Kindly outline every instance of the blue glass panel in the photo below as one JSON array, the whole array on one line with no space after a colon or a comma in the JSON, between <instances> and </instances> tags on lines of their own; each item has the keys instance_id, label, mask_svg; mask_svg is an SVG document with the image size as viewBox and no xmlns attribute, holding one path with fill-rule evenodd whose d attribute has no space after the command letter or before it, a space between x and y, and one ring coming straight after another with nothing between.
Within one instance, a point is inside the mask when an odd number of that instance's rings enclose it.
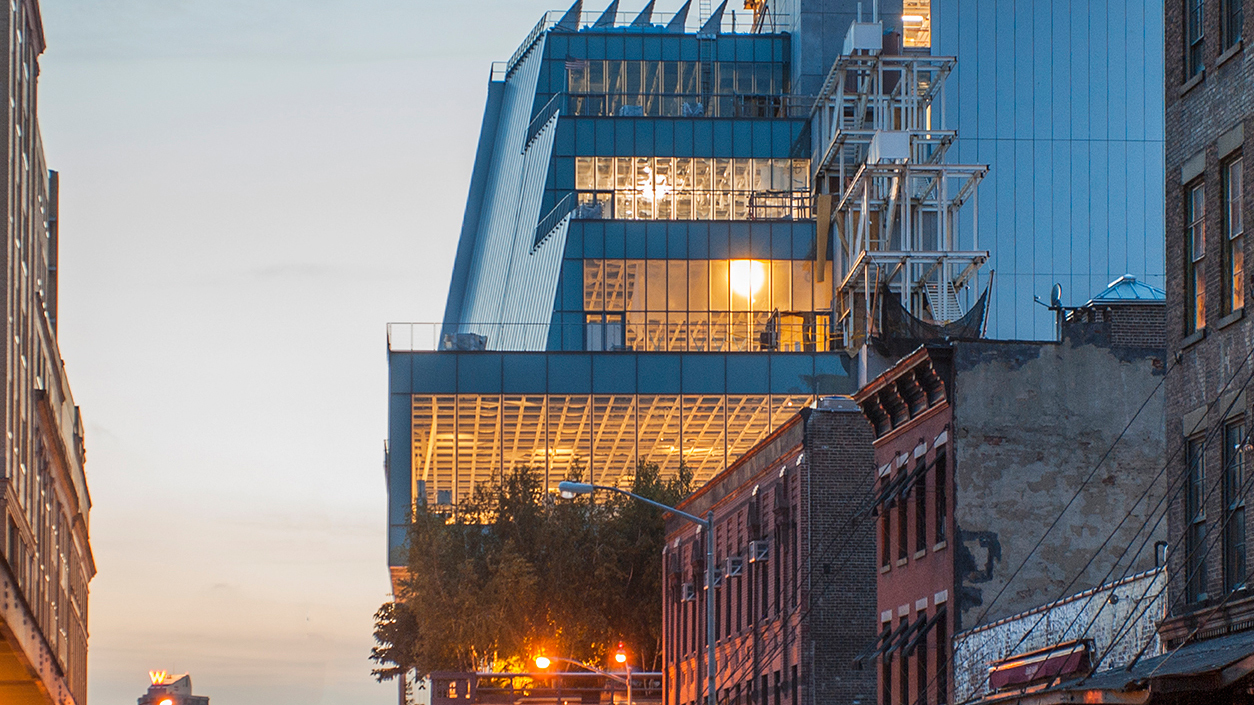
<instances>
[{"instance_id":1,"label":"blue glass panel","mask_svg":"<svg viewBox=\"0 0 1254 705\"><path fill-rule=\"evenodd\" d=\"M1075 88L1072 73L1072 60L1084 60L1079 57L1073 58L1073 53L1069 51L1050 52L1049 56L1052 66L1052 73L1048 87L1051 98L1051 112L1049 118L1047 135L1051 135L1055 139L1069 139L1072 134L1072 93ZM1060 45L1069 42L1071 17L1067 12L1052 12L1052 37L1055 44ZM1043 85L1042 92L1047 88Z\"/></svg>"},{"instance_id":2,"label":"blue glass panel","mask_svg":"<svg viewBox=\"0 0 1254 705\"><path fill-rule=\"evenodd\" d=\"M732 121L724 120L711 121L712 135L712 142L710 146L712 156L717 157L731 157L735 156L732 133Z\"/></svg>"},{"instance_id":3,"label":"blue glass panel","mask_svg":"<svg viewBox=\"0 0 1254 705\"><path fill-rule=\"evenodd\" d=\"M485 393L497 393L501 392L502 376L502 355L488 352L481 352L474 354L458 355L457 376L457 389L472 388Z\"/></svg>"},{"instance_id":4,"label":"blue glass panel","mask_svg":"<svg viewBox=\"0 0 1254 705\"><path fill-rule=\"evenodd\" d=\"M587 354L561 353L548 353L547 357L549 388L549 392L553 394L575 394L591 392L591 355Z\"/></svg>"},{"instance_id":5,"label":"blue glass panel","mask_svg":"<svg viewBox=\"0 0 1254 705\"><path fill-rule=\"evenodd\" d=\"M688 237L689 223L684 221L667 222L667 257L670 259L687 259L689 250L688 245Z\"/></svg>"},{"instance_id":6,"label":"blue glass panel","mask_svg":"<svg viewBox=\"0 0 1254 705\"><path fill-rule=\"evenodd\" d=\"M631 60L638 60L648 58L644 56L644 37L637 35L628 35L623 37L624 49L624 58Z\"/></svg>"},{"instance_id":7,"label":"blue glass panel","mask_svg":"<svg viewBox=\"0 0 1254 705\"><path fill-rule=\"evenodd\" d=\"M728 223L729 241L729 253L731 258L737 259L752 258L753 254L750 233L750 223L743 221L732 221Z\"/></svg>"},{"instance_id":8,"label":"blue glass panel","mask_svg":"<svg viewBox=\"0 0 1254 705\"><path fill-rule=\"evenodd\" d=\"M554 157L552 164L552 171L554 175L556 188L560 190L572 190L575 188L574 159L571 157Z\"/></svg>"},{"instance_id":9,"label":"blue glass panel","mask_svg":"<svg viewBox=\"0 0 1254 705\"><path fill-rule=\"evenodd\" d=\"M770 371L769 356L761 353L735 353L726 355L726 370L727 394L759 394L764 392L764 381L769 379Z\"/></svg>"},{"instance_id":10,"label":"blue glass panel","mask_svg":"<svg viewBox=\"0 0 1254 705\"><path fill-rule=\"evenodd\" d=\"M615 126L615 155L620 156L635 156L635 126L636 120L620 120L611 121Z\"/></svg>"},{"instance_id":11,"label":"blue glass panel","mask_svg":"<svg viewBox=\"0 0 1254 705\"><path fill-rule=\"evenodd\" d=\"M782 150L776 153L771 122L763 120L757 120L752 123L752 156L759 158L769 158L773 156L787 156L787 145Z\"/></svg>"},{"instance_id":12,"label":"blue glass panel","mask_svg":"<svg viewBox=\"0 0 1254 705\"><path fill-rule=\"evenodd\" d=\"M441 353L414 353L413 357L412 380L412 392L417 393L453 393L457 391L457 354Z\"/></svg>"},{"instance_id":13,"label":"blue glass panel","mask_svg":"<svg viewBox=\"0 0 1254 705\"><path fill-rule=\"evenodd\" d=\"M589 120L595 125L596 137L596 145L594 154L597 156L611 156L616 154L615 143L615 128L614 121L608 120Z\"/></svg>"},{"instance_id":14,"label":"blue glass panel","mask_svg":"<svg viewBox=\"0 0 1254 705\"><path fill-rule=\"evenodd\" d=\"M1113 278L1122 274L1131 272L1128 254L1130 236L1134 234L1139 242L1144 230L1131 230L1128 209L1132 174L1128 172L1129 158L1128 142L1122 141L1110 141L1108 145L1108 175L1106 197L1109 224L1107 230L1101 232L1109 248L1107 272Z\"/></svg>"},{"instance_id":15,"label":"blue glass panel","mask_svg":"<svg viewBox=\"0 0 1254 705\"><path fill-rule=\"evenodd\" d=\"M770 354L770 391L774 394L815 394L814 359L811 355L782 354Z\"/></svg>"},{"instance_id":16,"label":"blue glass panel","mask_svg":"<svg viewBox=\"0 0 1254 705\"><path fill-rule=\"evenodd\" d=\"M629 353L604 353L592 356L593 374L593 392L600 394L632 394L636 392L636 382L637 378L636 363L637 356Z\"/></svg>"},{"instance_id":17,"label":"blue glass panel","mask_svg":"<svg viewBox=\"0 0 1254 705\"><path fill-rule=\"evenodd\" d=\"M692 156L697 157L709 157L714 156L713 137L714 126L712 120L702 119L692 121L693 137L693 147ZM679 137L680 132L677 127L677 140Z\"/></svg>"},{"instance_id":18,"label":"blue glass panel","mask_svg":"<svg viewBox=\"0 0 1254 705\"><path fill-rule=\"evenodd\" d=\"M689 221L683 224L687 233L688 251L688 258L693 259L711 259L710 232L710 227L707 222L699 221Z\"/></svg>"},{"instance_id":19,"label":"blue glass panel","mask_svg":"<svg viewBox=\"0 0 1254 705\"><path fill-rule=\"evenodd\" d=\"M605 248L605 237L606 223L601 222L583 223L584 243L584 257L591 258L598 258L611 255L606 255Z\"/></svg>"},{"instance_id":20,"label":"blue glass panel","mask_svg":"<svg viewBox=\"0 0 1254 705\"><path fill-rule=\"evenodd\" d=\"M503 392L508 394L523 393L544 393L548 392L547 379L547 367L546 363L547 353L513 353L503 355ZM474 393L474 389L462 389L460 393Z\"/></svg>"},{"instance_id":21,"label":"blue glass panel","mask_svg":"<svg viewBox=\"0 0 1254 705\"><path fill-rule=\"evenodd\" d=\"M568 259L563 261L561 282L562 294L560 300L562 309L569 311L582 311L584 307L583 294L583 260Z\"/></svg>"},{"instance_id":22,"label":"blue glass panel","mask_svg":"<svg viewBox=\"0 0 1254 705\"><path fill-rule=\"evenodd\" d=\"M653 120L649 119L633 119L625 122L634 123L635 137L634 154L640 156L648 156L657 155L655 148L653 136Z\"/></svg>"},{"instance_id":23,"label":"blue glass panel","mask_svg":"<svg viewBox=\"0 0 1254 705\"><path fill-rule=\"evenodd\" d=\"M1071 114L1068 118L1072 123L1071 139L1089 139L1092 133L1089 86L1094 77L1091 68L1093 58L1088 51L1071 52L1071 73L1070 94L1072 105ZM1094 37L1090 36L1087 18L1090 9L1088 0L1071 0L1070 12L1064 11L1070 19L1070 47L1090 47Z\"/></svg>"},{"instance_id":24,"label":"blue glass panel","mask_svg":"<svg viewBox=\"0 0 1254 705\"><path fill-rule=\"evenodd\" d=\"M792 251L791 258L800 259L807 257L814 243L816 225L804 223L791 223L792 247Z\"/></svg>"},{"instance_id":25,"label":"blue glass panel","mask_svg":"<svg viewBox=\"0 0 1254 705\"><path fill-rule=\"evenodd\" d=\"M682 355L682 369L681 388L683 393L690 394L720 394L725 392L725 357L721 355L696 353Z\"/></svg>"},{"instance_id":26,"label":"blue glass panel","mask_svg":"<svg viewBox=\"0 0 1254 705\"><path fill-rule=\"evenodd\" d=\"M623 221L605 221L605 245L604 256L608 258L623 258L627 256L626 251L626 244L625 225ZM630 256L640 257L644 254L641 252L642 253Z\"/></svg>"},{"instance_id":27,"label":"blue glass panel","mask_svg":"<svg viewBox=\"0 0 1254 705\"><path fill-rule=\"evenodd\" d=\"M654 353L637 356L638 378L638 389L641 394L674 394L676 382L680 377L680 356L675 354Z\"/></svg>"},{"instance_id":28,"label":"blue glass panel","mask_svg":"<svg viewBox=\"0 0 1254 705\"><path fill-rule=\"evenodd\" d=\"M604 35L596 34L583 35L587 42L586 55L584 58L595 59L608 58L605 42L606 38ZM622 57L613 57L617 59Z\"/></svg>"},{"instance_id":29,"label":"blue glass panel","mask_svg":"<svg viewBox=\"0 0 1254 705\"><path fill-rule=\"evenodd\" d=\"M625 258L645 258L647 251L646 247L647 243L645 229L645 223L640 221L631 221L623 224L625 249ZM607 245L609 237L609 232L607 228Z\"/></svg>"},{"instance_id":30,"label":"blue glass panel","mask_svg":"<svg viewBox=\"0 0 1254 705\"><path fill-rule=\"evenodd\" d=\"M575 145L575 127L573 122L568 118L564 117L560 117L557 123L554 144L554 154L560 156L571 156L575 154L574 143ZM591 140L587 143L591 145Z\"/></svg>"},{"instance_id":31,"label":"blue glass panel","mask_svg":"<svg viewBox=\"0 0 1254 705\"><path fill-rule=\"evenodd\" d=\"M749 222L750 238L750 250L752 258L757 259L769 259L771 256L771 223L767 222Z\"/></svg>"},{"instance_id":32,"label":"blue glass panel","mask_svg":"<svg viewBox=\"0 0 1254 705\"><path fill-rule=\"evenodd\" d=\"M1007 151L1011 152L1012 166L1014 178L1003 180L1010 182L1013 194L1010 201L1011 215L1015 240L1015 273L1030 274L1036 271L1034 263L1034 237L1037 223L1035 193L1033 188L1034 172L1032 142L1028 140L1018 140L1009 145ZM999 200L999 208L1006 202Z\"/></svg>"},{"instance_id":33,"label":"blue glass panel","mask_svg":"<svg viewBox=\"0 0 1254 705\"><path fill-rule=\"evenodd\" d=\"M1090 44L1089 67L1089 74L1086 88L1090 97L1090 111L1088 117L1090 130L1087 139L1104 140L1110 136L1110 103L1113 99L1112 90L1114 81L1122 82L1123 77L1110 74L1109 63L1111 45L1107 22L1108 2L1092 3L1088 10Z\"/></svg>"},{"instance_id":34,"label":"blue glass panel","mask_svg":"<svg viewBox=\"0 0 1254 705\"><path fill-rule=\"evenodd\" d=\"M1052 199L1053 209L1052 231L1054 243L1053 248L1052 271L1057 273L1070 272L1073 252L1072 205L1070 198L1056 197ZM1057 195L1068 193L1072 182L1072 171L1071 150L1067 142L1054 142L1049 144L1052 154L1051 164L1052 168L1049 177L1052 192Z\"/></svg>"},{"instance_id":35,"label":"blue glass panel","mask_svg":"<svg viewBox=\"0 0 1254 705\"><path fill-rule=\"evenodd\" d=\"M1126 229L1129 234L1126 271L1140 277L1152 272L1162 271L1161 266L1154 268L1148 264L1153 260L1147 255L1148 243L1161 243L1161 237L1155 237L1150 218L1147 215L1147 202L1146 195L1151 184L1162 184L1162 180L1154 181L1149 178L1149 169L1145 155L1149 144L1133 142L1127 145L1126 154L1128 179L1126 213ZM1135 233L1144 233L1143 237L1133 239ZM1163 209L1156 209L1160 214Z\"/></svg>"},{"instance_id":36,"label":"blue glass panel","mask_svg":"<svg viewBox=\"0 0 1254 705\"><path fill-rule=\"evenodd\" d=\"M1050 190L1053 170L1051 143L1045 139L1031 141L1032 160L1035 170L1032 175L1031 200L1033 207L1033 252L1034 272L1040 273L1052 272L1054 240L1057 231L1053 221L1052 194Z\"/></svg>"},{"instance_id":37,"label":"blue glass panel","mask_svg":"<svg viewBox=\"0 0 1254 705\"><path fill-rule=\"evenodd\" d=\"M596 124L594 120L575 118L564 116L559 119L559 126L565 123L573 126L576 149L573 153L579 155L591 155L595 153L596 137L595 128Z\"/></svg>"},{"instance_id":38,"label":"blue glass panel","mask_svg":"<svg viewBox=\"0 0 1254 705\"><path fill-rule=\"evenodd\" d=\"M710 259L727 259L731 257L731 252L729 240L730 234L730 223L720 221L708 223L709 232L708 241Z\"/></svg>"},{"instance_id":39,"label":"blue glass panel","mask_svg":"<svg viewBox=\"0 0 1254 705\"><path fill-rule=\"evenodd\" d=\"M753 149L753 122L744 120L731 121L733 133L728 144L728 154L719 156L730 156L747 157L754 156ZM716 124L715 143L716 150L719 146L720 136Z\"/></svg>"},{"instance_id":40,"label":"blue glass panel","mask_svg":"<svg viewBox=\"0 0 1254 705\"><path fill-rule=\"evenodd\" d=\"M563 60L570 51L569 47L570 39L569 35L559 34L555 33L549 35L545 41L545 55L550 59Z\"/></svg>"},{"instance_id":41,"label":"blue glass panel","mask_svg":"<svg viewBox=\"0 0 1254 705\"><path fill-rule=\"evenodd\" d=\"M791 234L793 223L787 222L774 222L770 224L770 252L769 257L773 259L789 259L792 257L791 248L792 241Z\"/></svg>"},{"instance_id":42,"label":"blue glass panel","mask_svg":"<svg viewBox=\"0 0 1254 705\"><path fill-rule=\"evenodd\" d=\"M650 259L667 259L667 221L647 221L645 225L646 257Z\"/></svg>"},{"instance_id":43,"label":"blue glass panel","mask_svg":"<svg viewBox=\"0 0 1254 705\"><path fill-rule=\"evenodd\" d=\"M1084 273L1110 275L1110 252L1109 247L1111 220L1110 215L1109 146L1109 141L1090 141L1090 183L1102 185L1097 191L1091 194L1091 210L1089 228L1089 237L1094 241L1090 253L1090 268Z\"/></svg>"},{"instance_id":44,"label":"blue glass panel","mask_svg":"<svg viewBox=\"0 0 1254 705\"><path fill-rule=\"evenodd\" d=\"M716 57L717 61L736 61L734 37L727 35L720 35L715 39Z\"/></svg>"},{"instance_id":45,"label":"blue glass panel","mask_svg":"<svg viewBox=\"0 0 1254 705\"><path fill-rule=\"evenodd\" d=\"M698 40L692 36L685 36L680 40L681 52L680 60L691 61L695 61L699 60L699 55Z\"/></svg>"},{"instance_id":46,"label":"blue glass panel","mask_svg":"<svg viewBox=\"0 0 1254 705\"><path fill-rule=\"evenodd\" d=\"M674 38L666 37L661 43L661 59L669 61L680 60L680 42Z\"/></svg>"},{"instance_id":47,"label":"blue glass panel","mask_svg":"<svg viewBox=\"0 0 1254 705\"><path fill-rule=\"evenodd\" d=\"M752 52L752 61L768 62L773 60L773 47L779 43L772 40L760 40L751 42Z\"/></svg>"},{"instance_id":48,"label":"blue glass panel","mask_svg":"<svg viewBox=\"0 0 1254 705\"><path fill-rule=\"evenodd\" d=\"M412 388L412 372L413 356L403 353L391 353L388 360L389 376L389 392L409 392Z\"/></svg>"},{"instance_id":49,"label":"blue glass panel","mask_svg":"<svg viewBox=\"0 0 1254 705\"><path fill-rule=\"evenodd\" d=\"M673 122L674 135L673 156L692 156L695 154L694 149L694 140L693 136L694 122L690 120L678 120Z\"/></svg>"},{"instance_id":50,"label":"blue glass panel","mask_svg":"<svg viewBox=\"0 0 1254 705\"><path fill-rule=\"evenodd\" d=\"M584 317L583 313L562 313L561 318L561 333L563 341L562 349L570 351L581 351L586 349L584 337L585 332Z\"/></svg>"},{"instance_id":51,"label":"blue glass panel","mask_svg":"<svg viewBox=\"0 0 1254 705\"><path fill-rule=\"evenodd\" d=\"M630 58L626 56L623 36L609 36L604 38L605 52L604 56L608 59L623 59ZM590 37L590 46L593 40ZM639 57L629 57L633 59Z\"/></svg>"},{"instance_id":52,"label":"blue glass panel","mask_svg":"<svg viewBox=\"0 0 1254 705\"><path fill-rule=\"evenodd\" d=\"M653 154L656 156L675 156L674 141L674 121L667 119L658 119L652 121L654 125L654 150Z\"/></svg>"},{"instance_id":53,"label":"blue glass panel","mask_svg":"<svg viewBox=\"0 0 1254 705\"><path fill-rule=\"evenodd\" d=\"M571 221L568 226L564 251L562 256L569 258L580 259L584 257L584 237L586 230L586 224L582 221Z\"/></svg>"},{"instance_id":54,"label":"blue glass panel","mask_svg":"<svg viewBox=\"0 0 1254 705\"><path fill-rule=\"evenodd\" d=\"M793 142L792 131L794 123L783 121L771 121L764 124L771 126L771 154L766 156L781 157L786 157L790 156L792 143Z\"/></svg>"},{"instance_id":55,"label":"blue glass panel","mask_svg":"<svg viewBox=\"0 0 1254 705\"><path fill-rule=\"evenodd\" d=\"M849 367L851 360L846 355L815 355L814 360L815 371L814 386L819 395L840 394L850 394L857 389L856 379L852 377Z\"/></svg>"}]
</instances>

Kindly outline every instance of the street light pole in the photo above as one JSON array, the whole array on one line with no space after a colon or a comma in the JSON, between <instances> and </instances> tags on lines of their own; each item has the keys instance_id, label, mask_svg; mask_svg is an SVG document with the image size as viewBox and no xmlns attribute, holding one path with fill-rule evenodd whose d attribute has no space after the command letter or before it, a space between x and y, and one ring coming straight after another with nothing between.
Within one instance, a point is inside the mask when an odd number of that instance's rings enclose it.
<instances>
[{"instance_id":1,"label":"street light pole","mask_svg":"<svg viewBox=\"0 0 1254 705\"><path fill-rule=\"evenodd\" d=\"M714 601L715 582L713 534L714 514L710 509L704 519L675 508L616 487L569 481L561 481L558 487L560 493L565 497L571 497L578 494L591 494L595 489L619 493L672 513L701 526L705 533L706 551L705 583L707 660L707 705L717 705L714 618L715 620Z\"/></svg>"}]
</instances>

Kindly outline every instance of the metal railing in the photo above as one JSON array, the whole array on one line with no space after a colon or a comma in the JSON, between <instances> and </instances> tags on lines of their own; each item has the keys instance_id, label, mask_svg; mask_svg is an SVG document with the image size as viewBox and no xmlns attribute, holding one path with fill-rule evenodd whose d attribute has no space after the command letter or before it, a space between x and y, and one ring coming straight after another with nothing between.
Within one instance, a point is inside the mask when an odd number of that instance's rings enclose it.
<instances>
[{"instance_id":1,"label":"metal railing","mask_svg":"<svg viewBox=\"0 0 1254 705\"><path fill-rule=\"evenodd\" d=\"M562 323L516 323L464 324L446 329L441 322L394 322L387 325L388 348L390 352L555 351L628 352L820 352L840 349L841 341L834 339L829 316L826 312L785 313L773 318L769 312L712 312L672 313L677 320L666 320L666 314L607 314L599 321ZM512 341L543 340L548 344L540 348L524 347Z\"/></svg>"},{"instance_id":2,"label":"metal railing","mask_svg":"<svg viewBox=\"0 0 1254 705\"><path fill-rule=\"evenodd\" d=\"M578 31L591 30L601 32L665 32L677 13L653 13L648 23L640 25L633 24L639 14L634 12L618 12L609 26L592 27L601 19L602 11L581 12L577 23ZM544 32L553 28L565 15L564 10L551 10L544 14L506 64L506 77L512 74L516 67L532 50ZM732 10L724 14L720 26L720 33L753 34L752 17L738 17L736 12ZM684 33L696 33L704 23L697 13L691 11L686 18L683 29Z\"/></svg>"},{"instance_id":3,"label":"metal railing","mask_svg":"<svg viewBox=\"0 0 1254 705\"><path fill-rule=\"evenodd\" d=\"M534 234L532 249L538 248L557 228L565 217L575 209L576 203L576 194L572 192L563 197L547 214L539 219Z\"/></svg>"},{"instance_id":4,"label":"metal railing","mask_svg":"<svg viewBox=\"0 0 1254 705\"><path fill-rule=\"evenodd\" d=\"M563 114L575 116L608 117L674 117L689 118L712 117L752 118L804 118L809 116L813 103L813 97L784 94L759 94L715 93L705 95L690 93L570 93L562 94Z\"/></svg>"},{"instance_id":5,"label":"metal railing","mask_svg":"<svg viewBox=\"0 0 1254 705\"><path fill-rule=\"evenodd\" d=\"M639 191L614 191L591 190L574 192L578 203L571 204L566 212L573 211L572 220L686 220L709 221L745 220L749 221L808 220L812 218L812 195L807 191L761 190L715 190L698 191L678 190L656 195L646 202L642 200Z\"/></svg>"}]
</instances>

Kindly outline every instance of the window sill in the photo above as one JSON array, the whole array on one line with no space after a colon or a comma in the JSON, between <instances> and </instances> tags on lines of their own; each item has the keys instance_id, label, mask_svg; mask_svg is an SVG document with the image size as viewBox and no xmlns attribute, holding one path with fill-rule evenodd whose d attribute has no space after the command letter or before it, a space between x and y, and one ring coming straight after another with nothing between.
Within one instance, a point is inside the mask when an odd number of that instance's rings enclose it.
<instances>
[{"instance_id":1,"label":"window sill","mask_svg":"<svg viewBox=\"0 0 1254 705\"><path fill-rule=\"evenodd\" d=\"M943 550L947 547L947 541L942 540L934 545L932 548L932 551L935 552Z\"/></svg>"},{"instance_id":2,"label":"window sill","mask_svg":"<svg viewBox=\"0 0 1254 705\"><path fill-rule=\"evenodd\" d=\"M880 574L885 574L891 571L892 567L890 564L886 564L881 566L879 570Z\"/></svg>"},{"instance_id":3,"label":"window sill","mask_svg":"<svg viewBox=\"0 0 1254 705\"><path fill-rule=\"evenodd\" d=\"M921 549L914 554L914 560L918 560L925 557L927 554L927 549Z\"/></svg>"},{"instance_id":4,"label":"window sill","mask_svg":"<svg viewBox=\"0 0 1254 705\"><path fill-rule=\"evenodd\" d=\"M1184 83L1179 89L1179 95L1183 96L1204 80L1205 76L1205 69L1204 69Z\"/></svg>"},{"instance_id":5,"label":"window sill","mask_svg":"<svg viewBox=\"0 0 1254 705\"><path fill-rule=\"evenodd\" d=\"M1181 349L1182 351L1194 345L1204 339L1206 335L1206 328L1202 327L1187 336L1181 341Z\"/></svg>"},{"instance_id":6,"label":"window sill","mask_svg":"<svg viewBox=\"0 0 1254 705\"><path fill-rule=\"evenodd\" d=\"M1244 309L1242 308L1236 310L1220 319L1216 324L1216 329L1222 329L1243 319L1244 315Z\"/></svg>"},{"instance_id":7,"label":"window sill","mask_svg":"<svg viewBox=\"0 0 1254 705\"><path fill-rule=\"evenodd\" d=\"M1220 55L1215 64L1217 69L1233 57L1242 52L1243 46L1243 40L1238 40L1235 44Z\"/></svg>"},{"instance_id":8,"label":"window sill","mask_svg":"<svg viewBox=\"0 0 1254 705\"><path fill-rule=\"evenodd\" d=\"M908 562L908 558L899 558L896 562L896 567L904 567Z\"/></svg>"}]
</instances>

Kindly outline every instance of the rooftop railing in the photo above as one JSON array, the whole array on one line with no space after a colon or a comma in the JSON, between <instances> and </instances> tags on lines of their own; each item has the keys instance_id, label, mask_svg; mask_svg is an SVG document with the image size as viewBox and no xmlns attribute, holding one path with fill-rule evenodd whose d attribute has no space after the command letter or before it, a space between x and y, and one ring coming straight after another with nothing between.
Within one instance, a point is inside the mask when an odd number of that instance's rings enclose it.
<instances>
[{"instance_id":1,"label":"rooftop railing","mask_svg":"<svg viewBox=\"0 0 1254 705\"><path fill-rule=\"evenodd\" d=\"M667 33L669 26L676 17L677 13L654 12L646 23L635 24L640 15L636 12L617 12L612 21L598 25L603 13L599 11L586 11L579 14L578 31L589 31L619 33ZM554 28L567 12L563 10L552 10L545 13L513 55L506 66L506 76L512 73L517 66L530 52L544 32ZM754 33L751 15L737 15L736 11L731 10L723 14L719 34L737 33L746 34ZM706 22L696 13L689 12L683 23L683 33L697 33Z\"/></svg>"}]
</instances>

